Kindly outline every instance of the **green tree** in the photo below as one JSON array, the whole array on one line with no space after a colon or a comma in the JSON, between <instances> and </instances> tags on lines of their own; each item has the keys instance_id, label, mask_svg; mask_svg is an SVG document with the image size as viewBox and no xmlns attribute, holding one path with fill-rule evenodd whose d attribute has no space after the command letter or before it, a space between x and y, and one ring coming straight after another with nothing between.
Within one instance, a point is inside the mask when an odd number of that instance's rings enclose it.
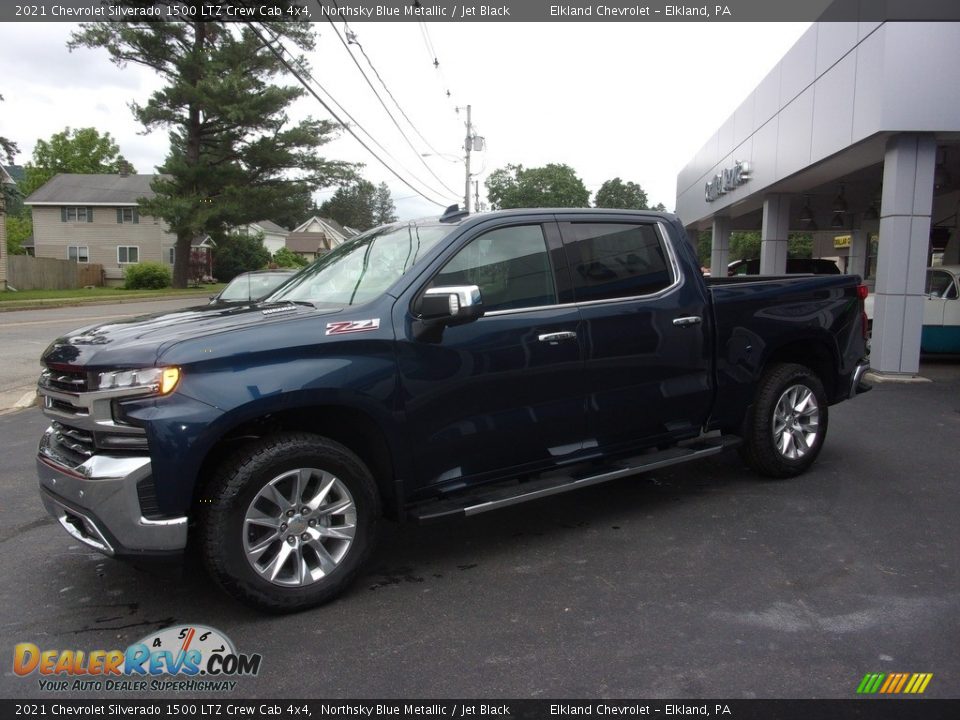
<instances>
[{"instance_id":1,"label":"green tree","mask_svg":"<svg viewBox=\"0 0 960 720\"><path fill-rule=\"evenodd\" d=\"M9 215L5 218L7 234L6 246L9 255L20 255L26 253L21 244L28 239L32 234L32 220L29 212L25 212L19 215Z\"/></svg>"},{"instance_id":2,"label":"green tree","mask_svg":"<svg viewBox=\"0 0 960 720\"><path fill-rule=\"evenodd\" d=\"M392 223L397 221L398 217L396 213L396 208L389 189L386 183L381 182L377 187L374 200L374 221L375 225L380 225Z\"/></svg>"},{"instance_id":3,"label":"green tree","mask_svg":"<svg viewBox=\"0 0 960 720\"><path fill-rule=\"evenodd\" d=\"M263 246L263 234L229 233L217 239L213 260L213 273L219 282L228 282L241 273L265 268L271 260L271 253Z\"/></svg>"},{"instance_id":4,"label":"green tree","mask_svg":"<svg viewBox=\"0 0 960 720\"><path fill-rule=\"evenodd\" d=\"M633 182L623 182L621 178L617 177L602 184L595 197L595 207L602 208L635 209L639 210L648 209L648 196L641 186Z\"/></svg>"},{"instance_id":5,"label":"green tree","mask_svg":"<svg viewBox=\"0 0 960 720\"><path fill-rule=\"evenodd\" d=\"M652 206L648 209L660 212L664 212L666 211L666 207L662 202L658 202L656 205Z\"/></svg>"},{"instance_id":6,"label":"green tree","mask_svg":"<svg viewBox=\"0 0 960 720\"><path fill-rule=\"evenodd\" d=\"M29 195L47 182L58 173L103 174L136 171L120 153L119 147L108 132L101 135L97 129L91 127L75 129L66 127L63 131L52 135L48 141L38 140L34 148L32 161L26 164L22 190L25 195Z\"/></svg>"},{"instance_id":7,"label":"green tree","mask_svg":"<svg viewBox=\"0 0 960 720\"><path fill-rule=\"evenodd\" d=\"M752 259L760 257L760 250L761 244L760 233L755 231L747 232L731 232L729 240L729 252L731 261L743 259Z\"/></svg>"},{"instance_id":8,"label":"green tree","mask_svg":"<svg viewBox=\"0 0 960 720\"><path fill-rule=\"evenodd\" d=\"M376 226L376 203L377 189L371 182L361 179L351 185L339 188L332 197L323 203L319 209L320 215L334 220L343 225L362 231Z\"/></svg>"},{"instance_id":9,"label":"green tree","mask_svg":"<svg viewBox=\"0 0 960 720\"><path fill-rule=\"evenodd\" d=\"M0 136L0 155L5 156L7 164L13 164L15 155L19 154L19 150L17 144L5 137ZM5 99L0 94L0 103Z\"/></svg>"},{"instance_id":10,"label":"green tree","mask_svg":"<svg viewBox=\"0 0 960 720\"><path fill-rule=\"evenodd\" d=\"M523 207L537 208L542 207L588 207L590 193L572 168L564 164L549 164L543 167L525 169L520 165L511 164L494 171L485 181L488 197L494 209L518 208Z\"/></svg>"},{"instance_id":11,"label":"green tree","mask_svg":"<svg viewBox=\"0 0 960 720\"><path fill-rule=\"evenodd\" d=\"M283 247L276 251L273 255L272 260L278 267L285 268L296 268L305 266L309 263L303 256L293 252L287 248Z\"/></svg>"},{"instance_id":12,"label":"green tree","mask_svg":"<svg viewBox=\"0 0 960 720\"><path fill-rule=\"evenodd\" d=\"M205 21L202 16L190 21L84 23L71 37L68 48L104 48L120 68L131 62L149 68L164 84L144 104L132 103L133 114L146 130L169 129L170 150L153 184L155 198L141 200L141 212L165 220L176 237L174 287L187 286L191 242L206 233L219 238L229 229L268 217L279 217L302 200L303 191L338 184L354 177L354 165L322 158L317 150L334 136L334 124L309 118L293 125L286 114L291 103L304 94L303 88L272 84L276 76L286 71L283 62L273 53L276 38L303 52L314 48L315 35L308 19L249 24ZM143 6L136 0L112 0L111 6ZM174 0L160 0L165 9L183 4ZM296 3L283 0L277 5L282 9ZM301 57L293 61L305 68L307 62Z\"/></svg>"}]
</instances>

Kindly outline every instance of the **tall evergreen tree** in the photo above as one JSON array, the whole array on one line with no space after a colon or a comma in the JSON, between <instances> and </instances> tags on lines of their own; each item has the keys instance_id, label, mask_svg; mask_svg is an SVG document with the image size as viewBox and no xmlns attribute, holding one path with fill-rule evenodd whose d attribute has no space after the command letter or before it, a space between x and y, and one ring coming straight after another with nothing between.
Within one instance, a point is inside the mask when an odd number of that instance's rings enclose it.
<instances>
[{"instance_id":1,"label":"tall evergreen tree","mask_svg":"<svg viewBox=\"0 0 960 720\"><path fill-rule=\"evenodd\" d=\"M132 104L134 115L146 130L169 129L170 151L151 187L157 196L140 202L143 213L164 219L177 238L173 285L186 287L189 271L190 246L195 237L210 233L218 237L230 228L270 217L280 217L303 197L303 189L311 190L344 182L353 176L353 165L321 158L317 149L332 139L334 124L309 118L295 125L288 122L287 107L304 93L301 88L272 84L285 67L248 24L205 20L201 4L190 5L198 10L198 17L189 21L103 22L81 24L67 45L71 48L105 48L119 67L132 62L148 68L165 82L144 104ZM276 36L301 51L314 48L314 35L308 20L257 23L257 31L271 43ZM113 0L112 5L143 6L134 0ZM165 0L155 4L182 7L183 3Z\"/></svg>"},{"instance_id":2,"label":"tall evergreen tree","mask_svg":"<svg viewBox=\"0 0 960 720\"><path fill-rule=\"evenodd\" d=\"M376 225L376 212L375 203L377 188L370 182L362 179L349 186L339 188L334 195L320 206L320 216L332 219L345 226L358 230L366 230Z\"/></svg>"},{"instance_id":3,"label":"tall evergreen tree","mask_svg":"<svg viewBox=\"0 0 960 720\"><path fill-rule=\"evenodd\" d=\"M374 201L374 219L375 225L381 225L396 222L398 218L396 211L396 207L394 203L389 189L385 182L381 182L377 188Z\"/></svg>"}]
</instances>

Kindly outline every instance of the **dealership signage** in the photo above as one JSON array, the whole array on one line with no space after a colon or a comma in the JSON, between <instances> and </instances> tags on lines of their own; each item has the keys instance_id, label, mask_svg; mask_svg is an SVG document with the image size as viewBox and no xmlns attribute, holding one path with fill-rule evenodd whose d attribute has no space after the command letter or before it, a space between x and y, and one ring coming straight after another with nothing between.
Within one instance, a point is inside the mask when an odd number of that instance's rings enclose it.
<instances>
[{"instance_id":1,"label":"dealership signage","mask_svg":"<svg viewBox=\"0 0 960 720\"><path fill-rule=\"evenodd\" d=\"M713 202L723 195L735 189L750 179L752 169L749 162L737 160L732 168L725 169L705 184L705 201Z\"/></svg>"}]
</instances>

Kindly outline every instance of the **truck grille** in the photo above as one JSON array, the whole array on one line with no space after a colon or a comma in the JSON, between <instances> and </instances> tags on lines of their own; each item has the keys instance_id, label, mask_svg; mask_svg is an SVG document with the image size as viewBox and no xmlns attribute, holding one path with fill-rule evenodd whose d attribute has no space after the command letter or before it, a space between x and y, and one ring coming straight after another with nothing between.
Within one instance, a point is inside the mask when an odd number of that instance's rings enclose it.
<instances>
[{"instance_id":1,"label":"truck grille","mask_svg":"<svg viewBox=\"0 0 960 720\"><path fill-rule=\"evenodd\" d=\"M85 457L91 457L95 452L96 448L93 434L83 430L69 426L55 420L52 424L57 442L62 446L73 452Z\"/></svg>"},{"instance_id":2,"label":"truck grille","mask_svg":"<svg viewBox=\"0 0 960 720\"><path fill-rule=\"evenodd\" d=\"M56 390L74 393L86 392L89 388L89 381L87 372L64 372L48 369L43 371L40 378L40 385Z\"/></svg>"}]
</instances>

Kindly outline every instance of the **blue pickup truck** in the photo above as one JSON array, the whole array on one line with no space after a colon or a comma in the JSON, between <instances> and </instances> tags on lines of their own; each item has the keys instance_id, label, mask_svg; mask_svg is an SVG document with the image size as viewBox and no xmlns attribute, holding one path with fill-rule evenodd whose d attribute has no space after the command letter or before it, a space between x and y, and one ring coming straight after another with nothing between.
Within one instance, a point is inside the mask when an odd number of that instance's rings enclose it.
<instances>
[{"instance_id":1,"label":"blue pickup truck","mask_svg":"<svg viewBox=\"0 0 960 720\"><path fill-rule=\"evenodd\" d=\"M40 443L37 461L41 498L70 536L108 555L139 560L197 553L220 586L244 602L274 612L296 611L329 600L345 589L371 554L381 517L419 522L470 515L738 448L746 463L761 475L789 478L812 465L826 437L829 406L863 392L866 346L864 290L856 276L705 278L678 218L665 213L584 209L504 211L470 216L452 209L438 219L391 224L353 238L293 277L263 301L226 307L207 306L87 327L55 340L43 354L39 391L50 425Z\"/></svg>"}]
</instances>

